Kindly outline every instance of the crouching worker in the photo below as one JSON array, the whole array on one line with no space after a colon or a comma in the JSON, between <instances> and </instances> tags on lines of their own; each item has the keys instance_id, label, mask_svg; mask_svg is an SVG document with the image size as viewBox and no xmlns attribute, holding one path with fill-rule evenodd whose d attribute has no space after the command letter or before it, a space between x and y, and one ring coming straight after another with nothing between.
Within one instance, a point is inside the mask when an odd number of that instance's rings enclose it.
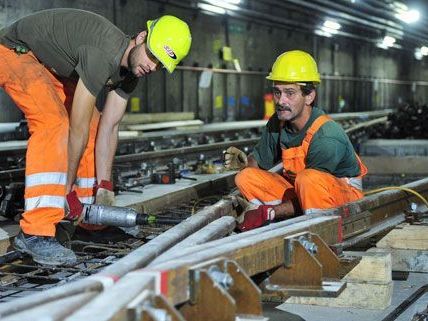
<instances>
[{"instance_id":1,"label":"crouching worker","mask_svg":"<svg viewBox=\"0 0 428 321\"><path fill-rule=\"evenodd\" d=\"M267 79L273 80L273 94L276 107L276 112L269 120L262 133L261 138L248 158L245 153L234 147L229 147L225 154L225 168L241 171L236 175L235 182L241 193L251 204L243 213L238 228L243 231L254 229L273 220L282 220L302 213L306 214L319 213L362 198L362 177L367 173L367 169L356 154L350 141L341 126L332 120L320 109L314 106L316 95L316 86L321 82L316 63L310 54L302 51L295 50L283 53L277 58ZM266 171L281 160L283 165L282 175Z\"/></svg>"}]
</instances>

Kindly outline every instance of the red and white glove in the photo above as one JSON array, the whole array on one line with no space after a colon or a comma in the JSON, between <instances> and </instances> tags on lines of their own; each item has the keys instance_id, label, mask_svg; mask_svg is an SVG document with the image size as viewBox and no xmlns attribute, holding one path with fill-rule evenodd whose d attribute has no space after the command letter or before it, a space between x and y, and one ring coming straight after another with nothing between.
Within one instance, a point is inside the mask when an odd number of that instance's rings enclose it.
<instances>
[{"instance_id":1,"label":"red and white glove","mask_svg":"<svg viewBox=\"0 0 428 321\"><path fill-rule=\"evenodd\" d=\"M110 181L105 180L101 180L99 184L97 186L96 184L96 189L95 204L110 206L113 206L115 201L115 195L113 189L113 183Z\"/></svg>"},{"instance_id":2,"label":"red and white glove","mask_svg":"<svg viewBox=\"0 0 428 321\"><path fill-rule=\"evenodd\" d=\"M83 204L80 201L75 190L66 195L65 214L65 218L71 221L77 221L81 218L84 208Z\"/></svg>"},{"instance_id":3,"label":"red and white glove","mask_svg":"<svg viewBox=\"0 0 428 321\"><path fill-rule=\"evenodd\" d=\"M256 208L248 209L242 213L240 217L240 221L238 225L238 229L242 231L247 231L261 226L267 222L272 221L275 217L275 211L271 205L261 205Z\"/></svg>"}]
</instances>

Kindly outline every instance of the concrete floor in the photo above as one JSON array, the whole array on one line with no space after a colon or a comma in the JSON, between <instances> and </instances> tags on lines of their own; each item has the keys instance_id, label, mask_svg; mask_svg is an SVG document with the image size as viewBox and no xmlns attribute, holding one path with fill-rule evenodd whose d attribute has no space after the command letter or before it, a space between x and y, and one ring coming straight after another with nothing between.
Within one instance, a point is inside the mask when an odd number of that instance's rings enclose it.
<instances>
[{"instance_id":1,"label":"concrete floor","mask_svg":"<svg viewBox=\"0 0 428 321\"><path fill-rule=\"evenodd\" d=\"M394 287L391 306L384 310L375 310L348 308L337 308L284 303L278 306L270 303L263 305L264 309L264 315L272 321L357 321L365 320L366 321L381 321L399 305L422 286L428 284L428 273L410 273L409 278L405 281L393 281ZM426 293L394 320L399 321L406 321L411 320L414 314L427 308L428 302L428 293Z\"/></svg>"}]
</instances>

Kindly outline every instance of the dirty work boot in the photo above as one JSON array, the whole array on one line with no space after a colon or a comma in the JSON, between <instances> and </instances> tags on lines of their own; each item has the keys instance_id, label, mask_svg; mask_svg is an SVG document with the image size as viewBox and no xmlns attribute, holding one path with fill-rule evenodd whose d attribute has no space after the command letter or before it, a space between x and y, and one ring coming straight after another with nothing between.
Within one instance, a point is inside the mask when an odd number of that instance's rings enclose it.
<instances>
[{"instance_id":1,"label":"dirty work boot","mask_svg":"<svg viewBox=\"0 0 428 321\"><path fill-rule=\"evenodd\" d=\"M71 265L76 263L77 259L73 251L62 246L54 237L40 236L29 235L25 234L21 231L15 238L14 242L14 246L18 251L26 253L32 256L33 260L38 263L46 265Z\"/></svg>"}]
</instances>

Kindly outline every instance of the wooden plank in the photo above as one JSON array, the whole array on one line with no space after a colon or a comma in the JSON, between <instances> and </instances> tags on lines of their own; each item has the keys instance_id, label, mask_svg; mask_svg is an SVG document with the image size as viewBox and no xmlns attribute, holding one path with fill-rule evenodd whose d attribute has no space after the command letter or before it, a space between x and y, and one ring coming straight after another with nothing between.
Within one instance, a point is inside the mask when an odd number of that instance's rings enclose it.
<instances>
[{"instance_id":1,"label":"wooden plank","mask_svg":"<svg viewBox=\"0 0 428 321\"><path fill-rule=\"evenodd\" d=\"M416 225L404 224L394 229L379 241L376 245L379 248L408 249L419 250L423 250L428 251L428 226Z\"/></svg>"},{"instance_id":2,"label":"wooden plank","mask_svg":"<svg viewBox=\"0 0 428 321\"><path fill-rule=\"evenodd\" d=\"M361 255L363 259L343 278L347 283L346 287L340 295L336 298L306 297L291 297L284 302L294 304L307 304L334 307L346 307L372 309L386 309L391 303L393 286L391 275L391 254L384 252L344 252L348 255Z\"/></svg>"}]
</instances>

